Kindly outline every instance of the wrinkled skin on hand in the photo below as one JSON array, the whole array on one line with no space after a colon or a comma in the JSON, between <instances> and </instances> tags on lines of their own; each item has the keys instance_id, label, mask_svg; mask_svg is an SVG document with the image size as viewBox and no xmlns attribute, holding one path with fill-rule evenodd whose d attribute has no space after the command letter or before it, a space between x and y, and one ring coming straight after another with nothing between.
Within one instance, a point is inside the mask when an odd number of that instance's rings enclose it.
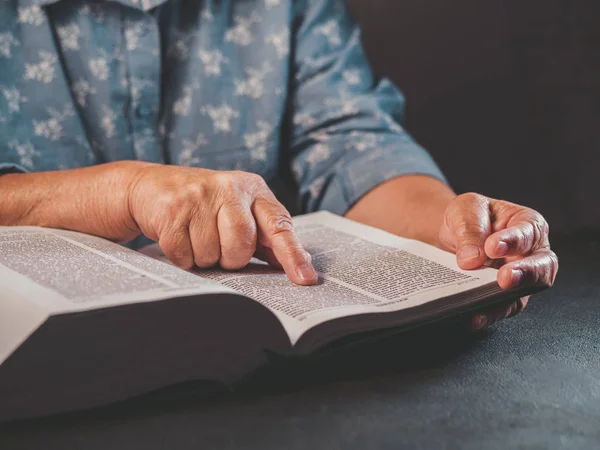
<instances>
[{"instance_id":1,"label":"wrinkled skin on hand","mask_svg":"<svg viewBox=\"0 0 600 450\"><path fill-rule=\"evenodd\" d=\"M130 188L128 203L131 217L135 223L131 226L140 230L148 237L158 242L165 255L177 266L187 269L195 265L203 269L218 265L227 270L234 270L244 268L253 256L269 262L273 266L282 268L293 282L300 285L311 285L318 281L310 256L303 248L295 232L289 212L277 200L263 179L258 175L237 171L227 172L174 166L150 165L140 171Z\"/></svg>"},{"instance_id":2,"label":"wrinkled skin on hand","mask_svg":"<svg viewBox=\"0 0 600 450\"><path fill-rule=\"evenodd\" d=\"M440 231L439 240L443 248L456 253L458 265L464 270L472 270L488 265L499 269L497 282L503 290L519 287L549 287L553 285L558 271L558 258L550 248L548 223L537 211L508 202L489 198L478 194L469 193L458 196L448 205ZM529 297L514 300L505 305L497 306L483 313L474 315L470 321L470 327L475 330L484 328L499 320L512 316L520 312L526 307Z\"/></svg>"}]
</instances>

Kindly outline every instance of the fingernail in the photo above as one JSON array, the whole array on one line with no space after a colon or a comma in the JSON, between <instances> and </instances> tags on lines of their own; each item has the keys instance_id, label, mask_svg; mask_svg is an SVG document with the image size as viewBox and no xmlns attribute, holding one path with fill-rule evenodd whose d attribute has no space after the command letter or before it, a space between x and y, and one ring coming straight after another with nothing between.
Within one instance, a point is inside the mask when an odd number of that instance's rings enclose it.
<instances>
[{"instance_id":1,"label":"fingernail","mask_svg":"<svg viewBox=\"0 0 600 450\"><path fill-rule=\"evenodd\" d=\"M506 255L508 253L509 247L507 243L503 241L499 241L496 251L497 255L501 257Z\"/></svg>"},{"instance_id":2,"label":"fingernail","mask_svg":"<svg viewBox=\"0 0 600 450\"><path fill-rule=\"evenodd\" d=\"M522 271L518 269L512 269L511 280L513 286L518 286L520 283L524 275Z\"/></svg>"},{"instance_id":3,"label":"fingernail","mask_svg":"<svg viewBox=\"0 0 600 450\"><path fill-rule=\"evenodd\" d=\"M459 251L458 255L457 255L459 259L464 261L479 258L481 253L479 248L477 246L473 245L469 245L462 247Z\"/></svg>"},{"instance_id":4,"label":"fingernail","mask_svg":"<svg viewBox=\"0 0 600 450\"><path fill-rule=\"evenodd\" d=\"M314 268L309 262L298 267L297 272L300 279L304 281L313 281L317 279L318 277L317 273Z\"/></svg>"}]
</instances>

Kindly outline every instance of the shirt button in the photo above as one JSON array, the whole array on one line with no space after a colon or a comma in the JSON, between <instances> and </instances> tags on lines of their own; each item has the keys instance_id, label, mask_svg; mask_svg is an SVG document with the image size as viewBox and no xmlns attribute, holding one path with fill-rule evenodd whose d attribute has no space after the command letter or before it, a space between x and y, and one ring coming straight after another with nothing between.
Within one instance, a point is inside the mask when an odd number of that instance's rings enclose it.
<instances>
[{"instance_id":1,"label":"shirt button","mask_svg":"<svg viewBox=\"0 0 600 450\"><path fill-rule=\"evenodd\" d=\"M149 30L149 26L146 24L141 24L139 28L139 36L142 37L148 34Z\"/></svg>"},{"instance_id":2,"label":"shirt button","mask_svg":"<svg viewBox=\"0 0 600 450\"><path fill-rule=\"evenodd\" d=\"M141 105L136 108L136 114L138 117L145 118L149 117L152 113L151 109L144 105Z\"/></svg>"}]
</instances>

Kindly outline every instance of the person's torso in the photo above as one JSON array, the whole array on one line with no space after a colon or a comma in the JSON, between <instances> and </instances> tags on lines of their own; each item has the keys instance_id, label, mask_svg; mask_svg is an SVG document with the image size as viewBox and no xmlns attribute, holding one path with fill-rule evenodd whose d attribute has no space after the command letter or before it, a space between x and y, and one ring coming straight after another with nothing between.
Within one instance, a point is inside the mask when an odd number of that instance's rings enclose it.
<instances>
[{"instance_id":1,"label":"person's torso","mask_svg":"<svg viewBox=\"0 0 600 450\"><path fill-rule=\"evenodd\" d=\"M131 159L195 166L224 170L239 169L259 173L269 180L277 173L280 134L289 83L290 26L293 14L291 2L284 0L197 0L122 0L113 2L82 0L0 0L0 162L12 162L34 171L74 168L116 160Z\"/></svg>"}]
</instances>

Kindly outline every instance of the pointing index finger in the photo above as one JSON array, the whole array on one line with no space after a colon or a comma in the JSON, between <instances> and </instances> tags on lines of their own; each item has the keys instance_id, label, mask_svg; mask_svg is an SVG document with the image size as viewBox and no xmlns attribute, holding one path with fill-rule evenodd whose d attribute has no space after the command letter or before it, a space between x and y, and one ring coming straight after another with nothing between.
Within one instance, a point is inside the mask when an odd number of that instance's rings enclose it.
<instances>
[{"instance_id":1,"label":"pointing index finger","mask_svg":"<svg viewBox=\"0 0 600 450\"><path fill-rule=\"evenodd\" d=\"M301 285L314 285L318 280L318 276L312 264L312 258L303 248L298 237L295 232L292 220L288 212L276 199L268 197L257 197L252 208L258 226L259 240L262 245L271 249L276 258L292 282Z\"/></svg>"}]
</instances>

